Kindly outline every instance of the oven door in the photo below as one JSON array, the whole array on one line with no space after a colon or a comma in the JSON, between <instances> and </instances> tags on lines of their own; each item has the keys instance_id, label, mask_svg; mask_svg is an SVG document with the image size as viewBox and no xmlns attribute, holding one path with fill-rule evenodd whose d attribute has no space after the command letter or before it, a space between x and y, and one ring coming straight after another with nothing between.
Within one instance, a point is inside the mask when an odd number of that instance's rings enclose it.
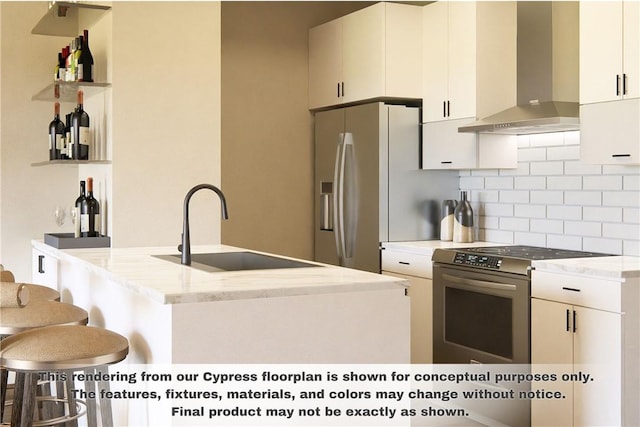
<instances>
[{"instance_id":1,"label":"oven door","mask_svg":"<svg viewBox=\"0 0 640 427\"><path fill-rule=\"evenodd\" d=\"M434 363L530 363L530 312L530 277L505 273L495 273L472 268L458 267L435 263L433 269L433 291Z\"/></svg>"}]
</instances>

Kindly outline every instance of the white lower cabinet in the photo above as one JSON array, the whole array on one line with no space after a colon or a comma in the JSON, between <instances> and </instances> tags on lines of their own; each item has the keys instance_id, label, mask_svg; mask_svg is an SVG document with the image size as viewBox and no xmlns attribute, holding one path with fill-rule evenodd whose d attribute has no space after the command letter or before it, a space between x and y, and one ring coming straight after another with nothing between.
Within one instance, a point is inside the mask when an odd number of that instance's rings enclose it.
<instances>
[{"instance_id":1,"label":"white lower cabinet","mask_svg":"<svg viewBox=\"0 0 640 427\"><path fill-rule=\"evenodd\" d=\"M55 257L44 253L34 248L32 250L32 283L45 286L58 290L58 261Z\"/></svg>"},{"instance_id":2,"label":"white lower cabinet","mask_svg":"<svg viewBox=\"0 0 640 427\"><path fill-rule=\"evenodd\" d=\"M555 381L532 382L532 389L560 391L564 397L559 399L532 399L532 426L609 426L638 425L638 406L625 404L638 398L638 363L638 295L637 284L541 271L534 271L532 275L531 324L531 358L532 368L535 372L553 374L557 376ZM564 381L562 374L574 375L574 381Z\"/></svg>"},{"instance_id":3,"label":"white lower cabinet","mask_svg":"<svg viewBox=\"0 0 640 427\"><path fill-rule=\"evenodd\" d=\"M407 293L410 299L411 317L411 364L433 364L433 355L432 282L432 264L429 256L385 249L381 256L382 274L388 275L405 279L411 283Z\"/></svg>"}]
</instances>

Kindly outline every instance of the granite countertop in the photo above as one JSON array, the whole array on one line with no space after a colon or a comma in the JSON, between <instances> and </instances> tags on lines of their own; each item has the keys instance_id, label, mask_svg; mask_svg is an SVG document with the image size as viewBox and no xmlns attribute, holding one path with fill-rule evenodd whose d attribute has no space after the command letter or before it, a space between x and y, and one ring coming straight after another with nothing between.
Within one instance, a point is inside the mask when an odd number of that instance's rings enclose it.
<instances>
[{"instance_id":1,"label":"granite countertop","mask_svg":"<svg viewBox=\"0 0 640 427\"><path fill-rule=\"evenodd\" d=\"M581 258L554 260L543 260L533 261L532 266L537 270L594 277L612 280L623 281L628 278L640 277L640 257L626 256L609 256L605 257Z\"/></svg>"},{"instance_id":2,"label":"granite countertop","mask_svg":"<svg viewBox=\"0 0 640 427\"><path fill-rule=\"evenodd\" d=\"M357 270L304 261L319 266L283 269L209 272L156 258L152 255L177 254L175 247L104 248L79 249L56 249L39 240L33 240L32 244L34 248L76 268L84 269L163 304L186 303L321 294L383 290L403 288L409 285L405 280ZM191 254L202 253L245 251L245 249L224 245L193 245Z\"/></svg>"}]
</instances>

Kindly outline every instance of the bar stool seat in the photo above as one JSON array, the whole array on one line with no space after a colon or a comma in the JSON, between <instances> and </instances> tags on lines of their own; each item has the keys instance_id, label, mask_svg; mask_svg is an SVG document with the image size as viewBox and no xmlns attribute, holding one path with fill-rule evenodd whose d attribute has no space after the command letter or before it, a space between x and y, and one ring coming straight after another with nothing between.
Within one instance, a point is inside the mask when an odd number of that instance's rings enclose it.
<instances>
[{"instance_id":1,"label":"bar stool seat","mask_svg":"<svg viewBox=\"0 0 640 427\"><path fill-rule=\"evenodd\" d=\"M38 422L33 420L36 397L36 387L39 374L45 372L57 373L79 371L105 373L108 365L122 361L127 356L129 349L128 340L119 334L102 328L76 325L57 325L33 329L10 336L0 342L0 366L16 373L16 386L11 425L25 426L49 425L47 421ZM76 412L76 403L69 389L74 386L68 382L67 402L68 406L67 415L59 423L75 419L84 414ZM100 409L103 427L112 425L110 400L101 400ZM96 400L87 398L87 416L89 425L95 425L97 416ZM108 389L108 382L99 380L100 389ZM88 389L94 388L95 384L87 384ZM100 379L105 375L98 375Z\"/></svg>"},{"instance_id":2,"label":"bar stool seat","mask_svg":"<svg viewBox=\"0 0 640 427\"><path fill-rule=\"evenodd\" d=\"M45 300L50 301L60 301L60 294L57 290L44 286L36 284L26 283L17 283L24 285L28 289L30 300L33 301ZM6 283L14 283L16 282L0 281L0 287Z\"/></svg>"},{"instance_id":3,"label":"bar stool seat","mask_svg":"<svg viewBox=\"0 0 640 427\"><path fill-rule=\"evenodd\" d=\"M88 324L88 313L83 309L74 305L55 301L37 301L31 296L32 301L23 308L5 307L0 309L0 335L11 335L35 328L54 325L63 325L67 324L84 325Z\"/></svg>"}]
</instances>

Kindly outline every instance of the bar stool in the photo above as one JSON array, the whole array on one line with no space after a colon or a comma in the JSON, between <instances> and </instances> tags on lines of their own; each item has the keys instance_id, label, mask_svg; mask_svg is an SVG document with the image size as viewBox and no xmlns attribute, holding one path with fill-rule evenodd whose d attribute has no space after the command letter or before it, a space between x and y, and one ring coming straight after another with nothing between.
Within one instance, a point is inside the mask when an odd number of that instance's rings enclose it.
<instances>
[{"instance_id":1,"label":"bar stool","mask_svg":"<svg viewBox=\"0 0 640 427\"><path fill-rule=\"evenodd\" d=\"M70 304L53 301L32 301L23 308L15 307L0 307L0 345L9 337L22 332L35 328L54 325L86 325L88 322L88 314L85 310ZM0 422L4 414L4 410L7 397L8 385L8 372L0 365L0 415Z\"/></svg>"},{"instance_id":2,"label":"bar stool","mask_svg":"<svg viewBox=\"0 0 640 427\"><path fill-rule=\"evenodd\" d=\"M16 373L16 389L11 422L11 426L29 427L43 425L50 425L52 420L33 421L38 377L42 373L48 373L54 376L64 373L69 380L75 371L83 371L87 373L96 373L102 380L108 375L108 365L120 362L127 356L129 349L128 340L119 334L98 327L71 325L60 325L34 329L11 336L0 342L0 365ZM100 413L103 427L113 426L110 402L108 398L102 399L102 393L97 393L100 400ZM56 424L76 419L85 414L75 412L75 400L72 393L67 393L68 413L54 420ZM89 426L97 426L97 415L96 398L87 397L87 421ZM109 381L98 381L100 390L108 390ZM87 389L95 387L87 384Z\"/></svg>"}]
</instances>

